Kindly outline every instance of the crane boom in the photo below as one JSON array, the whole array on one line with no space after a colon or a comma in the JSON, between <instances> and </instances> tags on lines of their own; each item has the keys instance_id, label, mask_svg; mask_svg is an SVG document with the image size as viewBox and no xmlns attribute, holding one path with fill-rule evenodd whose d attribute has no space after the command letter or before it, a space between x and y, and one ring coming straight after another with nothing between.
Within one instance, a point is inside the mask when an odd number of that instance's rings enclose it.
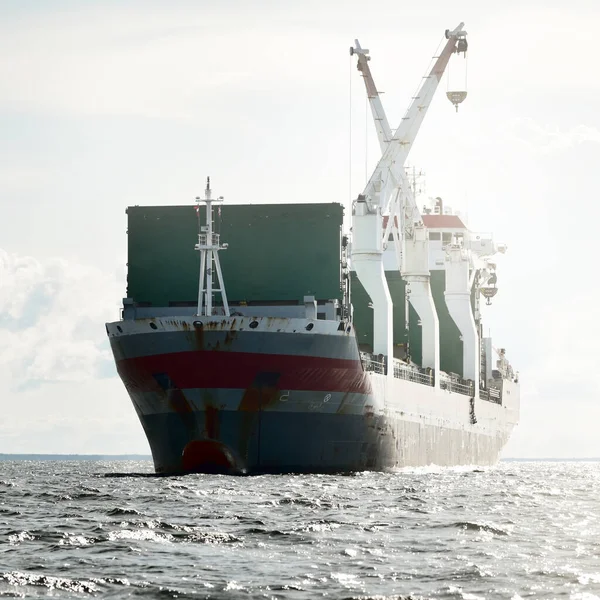
<instances>
[{"instance_id":1,"label":"crane boom","mask_svg":"<svg viewBox=\"0 0 600 600\"><path fill-rule=\"evenodd\" d=\"M359 41L355 38L355 46L350 48L350 56L356 54L358 59L357 68L361 73L365 84L368 98L380 145L382 154L392 138L392 132L380 98L379 93L375 85L368 62L370 61L369 50L361 48Z\"/></svg>"},{"instance_id":2,"label":"crane boom","mask_svg":"<svg viewBox=\"0 0 600 600\"><path fill-rule=\"evenodd\" d=\"M405 155L407 155L417 135L439 83L444 73L452 54L456 52L459 39L464 38L467 32L463 32L464 23L461 22L454 30L446 33L447 41L444 47L422 85L417 95L413 100L406 114L393 137L402 146Z\"/></svg>"},{"instance_id":3,"label":"crane boom","mask_svg":"<svg viewBox=\"0 0 600 600\"><path fill-rule=\"evenodd\" d=\"M456 51L459 40L464 38L467 33L463 31L464 23L460 23L454 30L446 32L447 41L443 49L410 105L404 117L390 140L381 142L386 148L365 188L363 195L371 206L377 206L382 209L386 209L389 192L388 187L390 179L398 186L404 176L404 164L420 128L442 76L452 55ZM373 112L378 123L388 123L371 75L367 65L368 76L365 80ZM363 68L367 63L364 51L359 55L359 65L362 58ZM409 187L405 181L403 187L408 191ZM365 71L361 69L364 75Z\"/></svg>"}]
</instances>

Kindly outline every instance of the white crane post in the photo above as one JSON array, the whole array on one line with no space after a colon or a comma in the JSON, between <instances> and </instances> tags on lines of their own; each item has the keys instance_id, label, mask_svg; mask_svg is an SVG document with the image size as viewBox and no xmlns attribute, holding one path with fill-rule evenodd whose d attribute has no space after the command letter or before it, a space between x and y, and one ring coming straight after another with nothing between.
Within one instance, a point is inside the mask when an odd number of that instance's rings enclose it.
<instances>
[{"instance_id":1,"label":"white crane post","mask_svg":"<svg viewBox=\"0 0 600 600\"><path fill-rule=\"evenodd\" d=\"M431 292L428 253L429 249L427 228L422 224L414 226L412 238L404 240L402 275L410 288L409 301L419 316L422 344L422 366L432 368L435 373L435 387L439 387L440 359L439 326L439 320Z\"/></svg>"},{"instance_id":2,"label":"white crane post","mask_svg":"<svg viewBox=\"0 0 600 600\"><path fill-rule=\"evenodd\" d=\"M388 371L388 376L393 377L391 365L393 354L393 306L384 270L382 258L382 242L381 237L383 221L380 207L369 204L364 197L360 196L353 204L352 227L353 238L352 245L352 265L371 300L373 309L373 323L374 327L373 350L374 354L382 354L387 357Z\"/></svg>"},{"instance_id":3,"label":"white crane post","mask_svg":"<svg viewBox=\"0 0 600 600\"><path fill-rule=\"evenodd\" d=\"M446 249L445 270L445 291L444 295L446 304L451 317L460 331L463 347L463 377L474 381L474 394L477 395L479 391L480 367L479 346L479 337L473 314L471 303L471 289L469 273L471 261L468 252L457 244L452 244Z\"/></svg>"}]
</instances>

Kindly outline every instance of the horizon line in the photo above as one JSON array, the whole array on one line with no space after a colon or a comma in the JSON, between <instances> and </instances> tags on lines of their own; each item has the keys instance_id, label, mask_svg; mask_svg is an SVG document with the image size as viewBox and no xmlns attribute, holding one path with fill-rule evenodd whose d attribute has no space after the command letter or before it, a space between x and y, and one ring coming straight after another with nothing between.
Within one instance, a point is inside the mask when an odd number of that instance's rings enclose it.
<instances>
[{"instance_id":1,"label":"horizon line","mask_svg":"<svg viewBox=\"0 0 600 600\"><path fill-rule=\"evenodd\" d=\"M25 458L42 457L50 457L58 459L71 458L98 459L115 459L134 458L152 460L151 454L131 453L112 454L100 453L49 453L22 453L0 453L0 460L6 457L16 458L17 457ZM506 457L501 459L497 462L510 462L543 461L549 462L572 461L600 461L600 457Z\"/></svg>"}]
</instances>

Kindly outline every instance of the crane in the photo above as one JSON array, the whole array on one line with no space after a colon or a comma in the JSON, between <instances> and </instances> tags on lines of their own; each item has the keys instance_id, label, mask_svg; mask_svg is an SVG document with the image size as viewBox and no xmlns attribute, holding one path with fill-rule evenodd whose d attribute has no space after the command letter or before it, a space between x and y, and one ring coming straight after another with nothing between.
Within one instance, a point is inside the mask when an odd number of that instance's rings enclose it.
<instances>
[{"instance_id":1,"label":"crane","mask_svg":"<svg viewBox=\"0 0 600 600\"><path fill-rule=\"evenodd\" d=\"M413 100L397 129L392 132L369 66L370 57L368 49L363 49L357 39L354 47L350 47L350 54L358 56L357 67L363 77L377 133L382 155L365 188L362 195L371 204L380 206L382 210L391 212L386 232L389 236L390 224L395 221L391 216L394 202L404 198L406 209L405 233L410 239L414 223L421 221L420 214L405 174L404 165L443 74L453 53L458 52L466 53L467 48L465 24L461 22L454 30L446 30L445 35L447 41L443 49ZM387 239L387 235L382 240L383 244ZM398 194L398 187L403 194Z\"/></svg>"},{"instance_id":2,"label":"crane","mask_svg":"<svg viewBox=\"0 0 600 600\"><path fill-rule=\"evenodd\" d=\"M444 72L453 53L467 51L465 24L461 22L456 28L445 32L447 42L395 131L391 130L369 67L369 51L362 48L357 39L350 53L358 58L357 66L363 77L380 144L382 155L363 191L353 203L352 218L352 263L359 279L371 298L374 314L374 331L373 352L392 358L393 306L383 268L382 256L390 231L394 232L399 268L410 289L410 301L420 317L423 337L423 365L439 373L439 325L429 285L428 246L427 233L404 171L404 165ZM387 227L383 230L383 214L388 214ZM400 220L401 241L396 221L396 215Z\"/></svg>"}]
</instances>

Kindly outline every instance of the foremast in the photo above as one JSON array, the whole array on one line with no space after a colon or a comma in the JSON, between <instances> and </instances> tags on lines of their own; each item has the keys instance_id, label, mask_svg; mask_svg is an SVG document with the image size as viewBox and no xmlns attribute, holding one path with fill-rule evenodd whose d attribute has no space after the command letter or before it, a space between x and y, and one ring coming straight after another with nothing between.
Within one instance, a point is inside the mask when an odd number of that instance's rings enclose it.
<instances>
[{"instance_id":1,"label":"foremast","mask_svg":"<svg viewBox=\"0 0 600 600\"><path fill-rule=\"evenodd\" d=\"M218 252L228 248L227 244L220 244L220 234L213 232L213 202L219 203L223 201L222 196L212 200L212 192L210 186L210 177L207 177L207 181L204 198L196 197L196 210L199 217L200 204L204 203L206 207L206 225L199 226L198 243L194 248L200 252L200 264L197 316L213 316L213 296L215 292L221 294L223 309L225 316L230 316L229 308ZM217 277L218 288L213 288L213 264Z\"/></svg>"},{"instance_id":2,"label":"foremast","mask_svg":"<svg viewBox=\"0 0 600 600\"><path fill-rule=\"evenodd\" d=\"M422 330L423 367L430 367L438 375L440 358L439 339L439 323L429 284L428 243L427 233L404 171L404 165L443 74L453 53L466 51L466 35L463 22L454 29L446 31L447 42L394 133L390 128L368 65L368 50L362 49L357 39L350 53L358 56L358 68L363 76L377 131L382 155L362 194L353 203L352 229L353 233L352 264L373 305L374 327L373 350L375 354L384 354L390 362L393 355L393 305L384 272L383 254L391 230L398 248L402 248L398 255L399 268L410 290L410 302L420 318ZM383 214L388 214L387 226L383 232ZM398 218L400 222L400 234L398 230ZM438 376L435 385L440 385Z\"/></svg>"}]
</instances>

